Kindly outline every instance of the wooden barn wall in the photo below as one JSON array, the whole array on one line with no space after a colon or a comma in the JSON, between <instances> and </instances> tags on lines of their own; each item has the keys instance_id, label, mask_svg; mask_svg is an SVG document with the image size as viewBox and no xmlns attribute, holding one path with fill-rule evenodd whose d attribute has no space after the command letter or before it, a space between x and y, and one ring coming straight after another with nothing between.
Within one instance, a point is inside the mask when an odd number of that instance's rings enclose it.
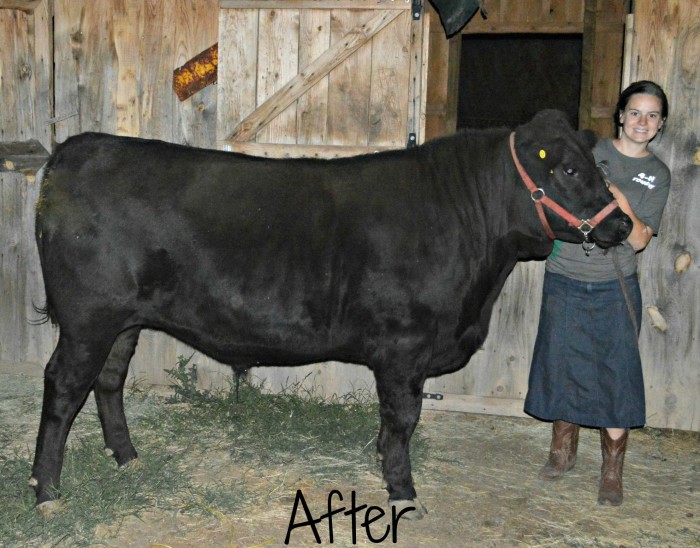
<instances>
[{"instance_id":1,"label":"wooden barn wall","mask_svg":"<svg viewBox=\"0 0 700 548\"><path fill-rule=\"evenodd\" d=\"M41 304L43 289L33 234L33 208L38 195L38 187L34 177L0 170L0 369L17 369L41 371L40 363L44 363L54 344L54 334L48 326L34 327L27 320L37 317L31 303ZM52 115L52 101L50 82L52 78L51 45L51 3L47 0L31 3L31 10L6 9L0 1L0 144L36 139L49 151L51 147L52 128L48 121ZM24 7L23 2L16 2L12 5Z\"/></svg>"},{"instance_id":2,"label":"wooden barn wall","mask_svg":"<svg viewBox=\"0 0 700 548\"><path fill-rule=\"evenodd\" d=\"M0 81L3 107L0 111L0 142L37 138L49 149L53 131L57 142L82 131L92 130L156 138L214 148L226 134L219 109L233 109L236 101L249 101L250 95L220 97L222 84L206 88L182 103L171 90L172 70L220 39L220 5L226 0L54 0L42 0L33 11L0 9ZM672 105L671 119L657 150L673 169L674 184L661 234L641 256L640 267L645 304L657 306L669 325L664 333L653 328L646 314L642 328L641 346L647 380L649 423L653 426L700 430L700 410L695 403L700 386L697 364L698 262L680 275L673 268L676 257L685 251L697 257L697 222L692 214L700 206L694 186L698 183L698 71L700 14L694 3L683 0L635 1L634 35L628 72L632 78L650 77L666 86ZM489 338L467 367L458 373L429 381L427 390L446 393L441 407L520 415L539 310L543 262L521 264L512 274L495 309ZM0 208L2 227L0 234L0 370L40 371L52 351L57 333L49 326L30 326L28 321L36 317L31 304L41 304L43 290L33 239L33 210L37 190L32 177L0 172ZM256 145L285 139L287 130L295 132L295 142L325 146L357 134L351 129L320 121L335 100L326 91L332 77L317 84L305 101L323 107L301 109L307 116L292 123L285 116L254 138ZM583 28L583 2L567 1L514 2L485 0L490 22L503 28L546 29L536 19L550 17L549 27L567 28L569 20ZM177 356L191 353L187 346L156 332L144 331L129 375L150 383L168 384L163 369L175 366ZM328 384L328 394L371 385L371 377L362 367L330 364L297 371ZM227 368L197 354L203 383L222 383L230 374ZM449 63L434 71L432 64L429 89L434 98L449 92L449 86L438 87L451 74ZM247 40L228 55L244 57L260 45ZM310 38L299 52L300 63L320 46ZM56 76L52 75L50 15L55 14L53 42ZM431 41L430 52L449 50L451 46ZM440 133L450 126L444 119L432 124ZM271 90L262 91L255 85L256 102ZM237 28L231 23L229 39L235 41ZM293 72L292 66L279 66L279 70ZM362 137L359 144L370 145L369 139ZM425 400L424 408L434 407L430 400ZM450 113L432 110L443 117ZM432 126L428 115L426 131Z\"/></svg>"},{"instance_id":3,"label":"wooden barn wall","mask_svg":"<svg viewBox=\"0 0 700 548\"><path fill-rule=\"evenodd\" d=\"M45 0L33 12L0 8L0 49L2 73L2 141L24 140L33 136L21 134L27 127L50 151L52 127L57 143L85 130L154 138L212 148L216 147L216 86L209 86L187 101L180 102L172 91L172 70L217 41L219 0L53 0ZM31 303L40 305L43 298L43 285L33 238L33 209L38 190L32 179L20 175L0 173L2 218L1 246L2 304L0 316L0 369L36 372L45 364L53 349L57 334L49 325L35 326L27 323L37 317ZM178 356L192 353L188 347L160 333L144 330L129 374L150 383L167 384L168 379L163 369L174 367ZM50 60L51 25L40 22L50 8L54 14L53 51L55 66L53 113L48 108L29 114L30 104L41 105L52 95L47 75L37 91L27 90L28 81L15 77L27 59L35 58L37 47L28 36L35 33L37 41L47 40L45 51ZM207 358L201 357L203 382L216 382L229 371ZM26 108L14 104L23 98L30 102Z\"/></svg>"},{"instance_id":4,"label":"wooden barn wall","mask_svg":"<svg viewBox=\"0 0 700 548\"><path fill-rule=\"evenodd\" d=\"M664 87L670 103L669 118L663 133L654 147L655 152L667 163L672 173L672 187L659 235L640 256L640 279L645 306L656 306L668 324L665 332L653 328L646 314L640 339L645 375L649 424L700 431L700 336L700 197L700 31L700 3L687 0L644 0L635 3L628 61L629 82L644 79L654 80ZM687 270L678 272L675 267L678 257L687 253L693 261Z\"/></svg>"}]
</instances>

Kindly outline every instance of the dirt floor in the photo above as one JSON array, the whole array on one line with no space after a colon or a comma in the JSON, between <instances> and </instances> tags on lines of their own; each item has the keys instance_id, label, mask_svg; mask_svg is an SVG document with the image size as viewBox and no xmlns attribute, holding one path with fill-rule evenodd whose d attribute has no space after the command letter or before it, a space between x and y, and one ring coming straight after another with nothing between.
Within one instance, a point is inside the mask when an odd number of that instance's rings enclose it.
<instances>
[{"instance_id":1,"label":"dirt floor","mask_svg":"<svg viewBox=\"0 0 700 548\"><path fill-rule=\"evenodd\" d=\"M342 513L334 514L331 532L327 518L316 526L321 545L350 546L375 546L378 542L400 546L700 546L700 436L693 433L645 429L632 432L625 465L625 502L620 508L600 507L596 502L600 458L598 431L582 430L577 466L561 482L548 483L537 479L537 473L546 458L551 427L535 420L424 411L422 432L429 442L429 456L414 474L417 492L430 513L420 521L401 520L392 528L390 515L381 516L379 508L385 509L386 494L377 476L364 470L351 482L338 483L332 475L308 477L302 461L283 466L242 469L231 464L227 450L201 448L205 457L192 460L192 472L199 482L216 484L226 478L245 478L245 490L258 494L257 503L228 514L211 507L208 516L155 508L117 524L100 524L94 531L93 546L213 547L284 546L297 494L300 490L313 520L327 512L329 493L339 491L332 499L332 507L349 509L355 495L356 519ZM33 444L37 426L41 387L39 379L0 374L0 428L25 429L17 443ZM289 546L317 545L312 526L300 524L308 520L300 499L290 536ZM362 522L376 518L366 529ZM0 546L13 545L0 539Z\"/></svg>"}]
</instances>

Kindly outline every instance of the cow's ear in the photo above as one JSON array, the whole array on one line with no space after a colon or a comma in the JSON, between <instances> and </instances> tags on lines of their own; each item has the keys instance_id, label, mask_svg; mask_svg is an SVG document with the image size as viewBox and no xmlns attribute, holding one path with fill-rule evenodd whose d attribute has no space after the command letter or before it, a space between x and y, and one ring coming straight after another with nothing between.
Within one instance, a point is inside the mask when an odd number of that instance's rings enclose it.
<instances>
[{"instance_id":1,"label":"cow's ear","mask_svg":"<svg viewBox=\"0 0 700 548\"><path fill-rule=\"evenodd\" d=\"M577 132L582 142L586 144L590 149L593 149L600 137L593 131L589 129L585 130L581 130Z\"/></svg>"}]
</instances>

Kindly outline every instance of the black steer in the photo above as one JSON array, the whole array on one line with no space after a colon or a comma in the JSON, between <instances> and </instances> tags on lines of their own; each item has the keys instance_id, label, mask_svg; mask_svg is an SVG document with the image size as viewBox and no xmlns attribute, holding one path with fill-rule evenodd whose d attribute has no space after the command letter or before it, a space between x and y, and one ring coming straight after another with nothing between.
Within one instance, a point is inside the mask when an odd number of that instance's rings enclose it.
<instances>
[{"instance_id":1,"label":"black steer","mask_svg":"<svg viewBox=\"0 0 700 548\"><path fill-rule=\"evenodd\" d=\"M382 421L377 444L391 504L419 506L413 484L407 446L420 415L424 379L462 368L485 339L494 302L517 260L545 257L553 248L511 155L508 130L467 131L410 149L335 160L272 160L147 140L90 133L73 137L57 147L45 168L37 207L36 234L47 295L47 315L60 326L59 342L45 370L44 398L32 478L39 506L56 499L66 439L74 419L90 390L94 390L107 448L121 466L138 457L129 436L121 398L128 366L142 328L161 330L237 370L257 365L294 365L333 360L362 364L374 371ZM590 152L591 145L556 111L544 111L515 131L515 151L526 172L550 198L581 219L591 218L612 200ZM602 248L618 244L630 233L630 219L617 207L588 236ZM582 243L583 233L552 212L545 215L557 239Z\"/></svg>"}]
</instances>

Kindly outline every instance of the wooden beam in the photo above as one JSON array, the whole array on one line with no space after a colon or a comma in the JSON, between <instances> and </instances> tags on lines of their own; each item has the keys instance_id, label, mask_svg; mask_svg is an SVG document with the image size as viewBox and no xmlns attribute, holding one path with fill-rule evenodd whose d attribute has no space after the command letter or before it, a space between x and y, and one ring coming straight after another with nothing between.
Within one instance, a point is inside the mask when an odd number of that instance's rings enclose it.
<instances>
[{"instance_id":1,"label":"wooden beam","mask_svg":"<svg viewBox=\"0 0 700 548\"><path fill-rule=\"evenodd\" d=\"M353 9L410 10L413 3L405 1L394 1L390 3L385 0L220 0L219 5L220 8L244 9Z\"/></svg>"},{"instance_id":2,"label":"wooden beam","mask_svg":"<svg viewBox=\"0 0 700 548\"><path fill-rule=\"evenodd\" d=\"M287 84L271 96L252 113L238 124L226 141L247 141L251 139L280 113L323 78L334 68L345 60L401 14L400 10L385 10L372 18L367 22L354 28L305 68Z\"/></svg>"},{"instance_id":3,"label":"wooden beam","mask_svg":"<svg viewBox=\"0 0 700 548\"><path fill-rule=\"evenodd\" d=\"M35 140L28 141L0 143L0 172L18 172L28 175L32 175L47 161L49 154L39 141Z\"/></svg>"},{"instance_id":4,"label":"wooden beam","mask_svg":"<svg viewBox=\"0 0 700 548\"><path fill-rule=\"evenodd\" d=\"M0 9L16 9L29 12L34 11L35 8L40 4L42 0L0 0Z\"/></svg>"},{"instance_id":5,"label":"wooden beam","mask_svg":"<svg viewBox=\"0 0 700 548\"><path fill-rule=\"evenodd\" d=\"M395 150L399 147L381 146L374 146L316 145L303 145L245 142L238 142L224 141L219 144L219 149L231 152L237 152L253 156L276 158L318 158L325 159L345 157L374 153L386 150Z\"/></svg>"},{"instance_id":6,"label":"wooden beam","mask_svg":"<svg viewBox=\"0 0 700 548\"><path fill-rule=\"evenodd\" d=\"M531 33L542 34L578 34L583 33L584 27L582 22L570 21L572 22L558 23L524 22L473 25L469 24L462 30L462 34L523 34Z\"/></svg>"},{"instance_id":7,"label":"wooden beam","mask_svg":"<svg viewBox=\"0 0 700 548\"><path fill-rule=\"evenodd\" d=\"M475 396L469 395L444 394L442 399L423 399L422 404L422 410L452 411L468 413L486 414L504 416L525 417L529 417L523 410L524 400L519 399Z\"/></svg>"}]
</instances>

